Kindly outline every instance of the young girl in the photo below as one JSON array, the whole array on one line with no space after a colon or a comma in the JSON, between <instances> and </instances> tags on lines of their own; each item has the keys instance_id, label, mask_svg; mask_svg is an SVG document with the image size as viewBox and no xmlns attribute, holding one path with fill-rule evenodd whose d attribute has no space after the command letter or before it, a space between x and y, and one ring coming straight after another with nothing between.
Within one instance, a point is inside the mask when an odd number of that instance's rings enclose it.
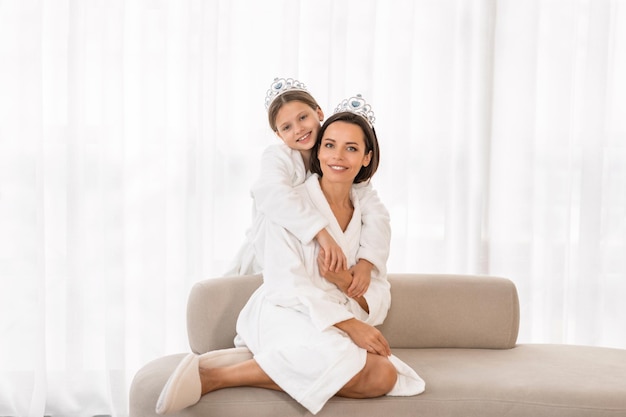
<instances>
[{"instance_id":1,"label":"young girl","mask_svg":"<svg viewBox=\"0 0 626 417\"><path fill-rule=\"evenodd\" d=\"M375 271L370 286L363 296L352 298L345 293L352 279L348 271L333 272L323 267L324 261L318 257L319 246L314 240L304 244L294 234L268 219L258 231L266 240L263 276L263 283L250 298L240 313L237 323L236 348L210 352L202 355L189 354L179 365L168 381L159 399L156 412L163 414L177 411L197 403L203 395L222 388L248 386L284 391L315 415L333 395L351 398L370 398L386 395L416 395L424 391L424 381L406 364L391 354L390 346L382 333L375 327L383 322L391 302L390 288L386 275ZM349 265L355 264L363 230L363 207L353 184L368 180L375 172L379 162L376 134L363 116L349 111L342 111L329 118L321 129L311 162L312 175L293 190L302 201L317 209L327 221L329 233L347 256ZM245 357L246 348L252 353Z\"/></svg>"},{"instance_id":2,"label":"young girl","mask_svg":"<svg viewBox=\"0 0 626 417\"><path fill-rule=\"evenodd\" d=\"M311 150L316 142L317 134L324 116L321 108L302 82L290 79L275 79L266 95L265 104L268 114L269 126L283 142L268 147L262 156L260 176L252 188L254 203L253 225L247 232L247 240L236 257L235 264L225 275L244 275L262 272L264 253L264 243L259 240L258 233L264 221L269 220L280 225L296 236L303 244L315 239L321 247L325 266L332 271L338 271L346 268L346 257L327 230L328 221L318 210L303 202L299 195L294 191L294 187L303 183L310 173ZM373 268L384 268L389 255L390 225L388 212L369 183L365 181L357 189L357 195L365 210L363 214L363 230L356 264L349 270L353 279L347 293L351 297L362 296L368 288Z\"/></svg>"}]
</instances>

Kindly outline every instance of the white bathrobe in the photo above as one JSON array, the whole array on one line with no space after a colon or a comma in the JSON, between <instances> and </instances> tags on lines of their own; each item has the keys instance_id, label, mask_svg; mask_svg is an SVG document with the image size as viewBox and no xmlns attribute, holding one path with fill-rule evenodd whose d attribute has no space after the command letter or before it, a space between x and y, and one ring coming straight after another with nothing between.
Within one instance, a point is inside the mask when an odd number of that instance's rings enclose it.
<instances>
[{"instance_id":1,"label":"white bathrobe","mask_svg":"<svg viewBox=\"0 0 626 417\"><path fill-rule=\"evenodd\" d=\"M300 153L281 142L267 147L262 156L260 175L250 191L254 200L252 226L247 230L245 241L225 275L245 275L259 273L262 269L263 257L254 249L261 246L259 235L265 217L278 224L292 233L303 243L309 243L321 229L328 225L328 220L315 207L303 200L294 187L302 184L308 176ZM367 182L355 185L356 195L361 202L363 227L357 259L365 259L376 265L385 265L389 255L389 245L391 237L390 221L388 212L371 185Z\"/></svg>"},{"instance_id":2,"label":"white bathrobe","mask_svg":"<svg viewBox=\"0 0 626 417\"><path fill-rule=\"evenodd\" d=\"M319 275L317 264L318 246L313 240L305 243L281 226L265 219L259 230L259 235L264 241L264 283L252 296L240 314L237 324L236 346L247 346L262 369L285 391L314 414L354 376L365 366L367 352L356 345L346 333L333 326L337 323L354 317L374 326L382 323L390 306L390 287L385 274L379 272L385 269L378 264L365 296L370 310L368 315L355 301L344 294L335 286ZM351 197L354 205L354 214L345 232L341 230L321 190L318 177L313 174L304 184L294 189L304 201L315 207L327 219L329 232L342 248L351 266L355 263L362 231L362 217L361 206L354 190ZM398 382L390 395L414 395L424 391L424 383L414 371L392 355L391 360L398 370Z\"/></svg>"}]
</instances>

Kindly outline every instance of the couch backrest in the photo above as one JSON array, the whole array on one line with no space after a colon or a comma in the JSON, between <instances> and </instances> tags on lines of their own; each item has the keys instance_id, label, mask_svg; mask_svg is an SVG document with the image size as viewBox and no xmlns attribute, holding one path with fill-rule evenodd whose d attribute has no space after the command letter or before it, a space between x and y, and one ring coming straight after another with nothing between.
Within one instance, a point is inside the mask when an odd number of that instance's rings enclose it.
<instances>
[{"instance_id":1,"label":"couch backrest","mask_svg":"<svg viewBox=\"0 0 626 417\"><path fill-rule=\"evenodd\" d=\"M462 275L404 274L389 274L392 294L392 304L386 320L380 328L393 348L511 348L516 344L519 326L519 303L515 285L508 279L494 277ZM232 347L235 334L235 325L239 312L255 289L262 283L261 275L224 277L204 280L195 284L190 293L187 312L187 325L191 349L197 353Z\"/></svg>"},{"instance_id":2,"label":"couch backrest","mask_svg":"<svg viewBox=\"0 0 626 417\"><path fill-rule=\"evenodd\" d=\"M519 328L519 302L515 285L509 279L487 276L404 274L390 275L392 305L385 321L379 328L393 347L402 348L482 348L505 349L515 347Z\"/></svg>"}]
</instances>

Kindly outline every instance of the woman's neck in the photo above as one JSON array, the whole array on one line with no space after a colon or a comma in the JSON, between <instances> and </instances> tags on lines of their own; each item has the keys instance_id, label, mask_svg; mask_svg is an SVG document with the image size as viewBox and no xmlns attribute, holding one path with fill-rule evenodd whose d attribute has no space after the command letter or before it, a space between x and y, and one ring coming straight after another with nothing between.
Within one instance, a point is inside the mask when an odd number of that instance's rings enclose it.
<instances>
[{"instance_id":1,"label":"woman's neck","mask_svg":"<svg viewBox=\"0 0 626 417\"><path fill-rule=\"evenodd\" d=\"M322 191L326 198L329 204L340 206L343 205L348 206L352 206L350 195L351 185L347 185L339 183L329 183L325 182L323 176L320 180L320 184Z\"/></svg>"},{"instance_id":2,"label":"woman's neck","mask_svg":"<svg viewBox=\"0 0 626 417\"><path fill-rule=\"evenodd\" d=\"M352 184L340 183L330 183L322 177L320 180L320 187L341 229L345 231L352 217L354 209L350 196Z\"/></svg>"}]
</instances>

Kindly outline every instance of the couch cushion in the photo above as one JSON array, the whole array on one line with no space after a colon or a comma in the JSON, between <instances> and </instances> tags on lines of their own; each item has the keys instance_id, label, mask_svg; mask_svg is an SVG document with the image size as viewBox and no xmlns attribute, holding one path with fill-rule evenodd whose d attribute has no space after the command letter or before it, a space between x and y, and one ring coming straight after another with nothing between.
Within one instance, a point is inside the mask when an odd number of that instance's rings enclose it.
<instances>
[{"instance_id":1,"label":"couch cushion","mask_svg":"<svg viewBox=\"0 0 626 417\"><path fill-rule=\"evenodd\" d=\"M520 345L507 350L469 349L393 349L395 354L414 368L426 382L426 392L415 397L385 397L374 399L356 400L334 397L317 415L321 417L411 416L430 417L440 416L521 417L575 417L626 416L626 350L562 345ZM220 390L204 396L198 404L173 416L234 417L244 416L273 417L310 415L306 410L284 393L261 389L244 387ZM183 355L174 355L151 362L138 372L131 388L131 417L155 416L154 407L162 386Z\"/></svg>"},{"instance_id":2,"label":"couch cushion","mask_svg":"<svg viewBox=\"0 0 626 417\"><path fill-rule=\"evenodd\" d=\"M411 365L426 382L426 392L420 396L405 399L424 416L462 415L467 416L566 416L570 417L615 416L626 416L626 350L581 346L526 344L507 350L430 349L396 350L395 354Z\"/></svg>"},{"instance_id":3,"label":"couch cushion","mask_svg":"<svg viewBox=\"0 0 626 417\"><path fill-rule=\"evenodd\" d=\"M393 348L473 348L506 349L515 346L519 327L519 304L516 288L512 281L499 277L471 275L403 274L389 274L391 286L391 307L383 324L379 327Z\"/></svg>"},{"instance_id":4,"label":"couch cushion","mask_svg":"<svg viewBox=\"0 0 626 417\"><path fill-rule=\"evenodd\" d=\"M379 327L393 348L510 348L515 345L519 326L519 304L515 285L508 279L484 276L422 274L389 274L392 300L390 309L384 324ZM209 279L196 283L190 293L187 312L187 321L189 340L192 351L199 353L231 347L235 336L235 325L239 313L251 295L262 282L261 275L226 277Z\"/></svg>"}]
</instances>

